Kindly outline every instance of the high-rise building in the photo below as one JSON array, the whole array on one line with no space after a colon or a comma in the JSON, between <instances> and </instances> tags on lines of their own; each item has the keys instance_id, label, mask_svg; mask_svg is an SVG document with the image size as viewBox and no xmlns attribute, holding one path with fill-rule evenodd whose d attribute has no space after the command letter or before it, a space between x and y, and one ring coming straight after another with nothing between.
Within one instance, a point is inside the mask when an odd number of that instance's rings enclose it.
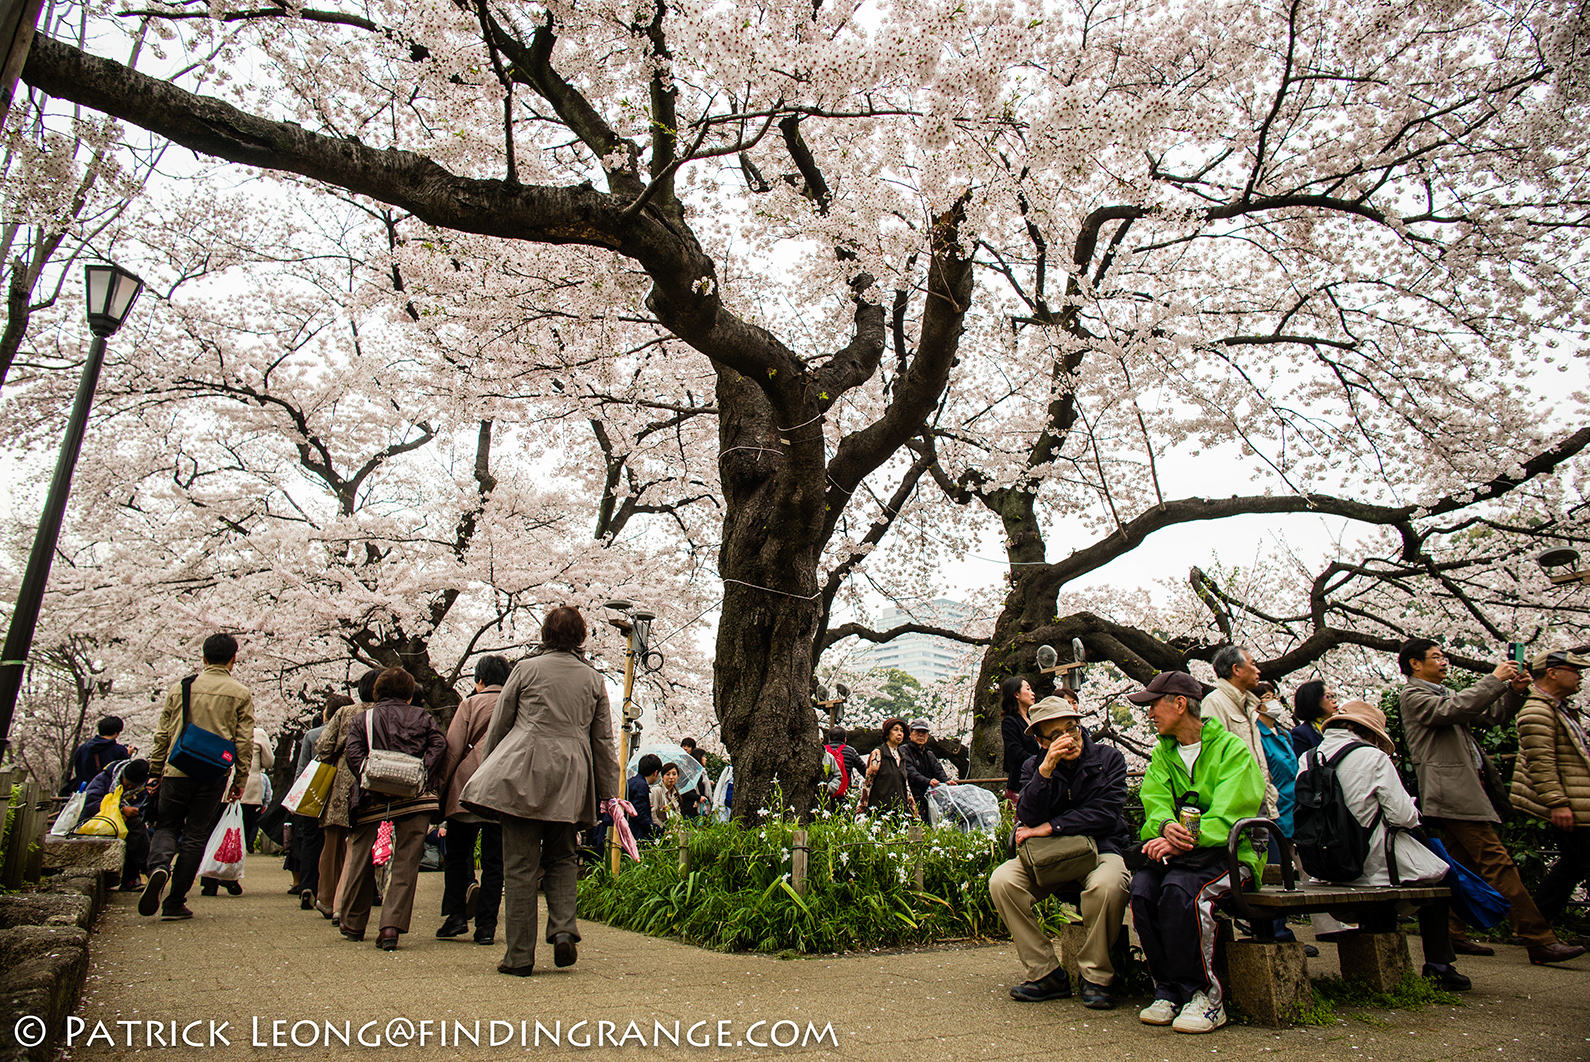
<instances>
[{"instance_id":1,"label":"high-rise building","mask_svg":"<svg viewBox=\"0 0 1590 1062\"><path fill-rule=\"evenodd\" d=\"M887 642L874 644L858 655L857 666L864 671L897 669L913 676L925 686L945 680L965 670L962 663L969 646L946 639L919 633L908 633ZM963 603L945 598L938 598L906 609L891 606L879 618L878 629L885 630L911 622L958 630L971 618L971 609Z\"/></svg>"}]
</instances>

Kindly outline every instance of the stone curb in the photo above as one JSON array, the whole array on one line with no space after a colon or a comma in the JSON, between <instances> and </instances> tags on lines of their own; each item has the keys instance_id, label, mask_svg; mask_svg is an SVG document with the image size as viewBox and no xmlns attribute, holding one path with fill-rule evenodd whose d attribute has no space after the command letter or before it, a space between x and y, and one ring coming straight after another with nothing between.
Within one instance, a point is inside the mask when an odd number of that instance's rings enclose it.
<instances>
[{"instance_id":1,"label":"stone curb","mask_svg":"<svg viewBox=\"0 0 1590 1062\"><path fill-rule=\"evenodd\" d=\"M0 896L0 1062L50 1062L55 1056L57 1038L81 996L89 961L88 946L91 929L106 900L103 874L78 868L44 880L35 891ZM16 1039L17 1022L28 1014L45 1020L45 1037L42 1043L24 1048Z\"/></svg>"}]
</instances>

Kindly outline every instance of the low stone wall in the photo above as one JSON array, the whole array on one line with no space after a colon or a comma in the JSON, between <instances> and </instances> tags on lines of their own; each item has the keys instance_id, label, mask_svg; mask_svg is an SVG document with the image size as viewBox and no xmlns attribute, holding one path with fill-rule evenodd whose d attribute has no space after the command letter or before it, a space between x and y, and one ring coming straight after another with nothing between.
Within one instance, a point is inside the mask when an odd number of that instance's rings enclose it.
<instances>
[{"instance_id":1,"label":"low stone wall","mask_svg":"<svg viewBox=\"0 0 1590 1062\"><path fill-rule=\"evenodd\" d=\"M106 899L105 875L95 869L68 869L43 881L34 891L0 896L0 1062L50 1062L56 1055L56 1042L80 997L87 971L89 932ZM28 1014L45 1020L43 1042L26 1048L17 1042L17 1021Z\"/></svg>"}]
</instances>

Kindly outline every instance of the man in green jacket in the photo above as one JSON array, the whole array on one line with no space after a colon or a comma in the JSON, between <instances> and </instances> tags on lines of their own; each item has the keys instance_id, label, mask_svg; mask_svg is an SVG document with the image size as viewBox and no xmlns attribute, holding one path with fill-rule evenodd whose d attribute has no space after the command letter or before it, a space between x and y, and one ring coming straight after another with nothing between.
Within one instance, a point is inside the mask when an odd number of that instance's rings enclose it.
<instances>
[{"instance_id":1,"label":"man in green jacket","mask_svg":"<svg viewBox=\"0 0 1590 1062\"><path fill-rule=\"evenodd\" d=\"M140 915L151 916L159 910L164 921L192 918L184 899L199 869L208 836L216 820L223 796L230 801L239 800L252 763L254 718L251 692L231 676L238 650L235 638L221 632L208 637L203 644L204 668L190 683L186 722L232 741L236 749L229 788L226 774L212 781L192 778L166 761L172 746L185 727L182 682L175 684L168 693L155 733L154 747L149 759L149 789L158 792L157 826L150 840L149 877L138 907ZM169 882L170 892L161 900Z\"/></svg>"},{"instance_id":2,"label":"man in green jacket","mask_svg":"<svg viewBox=\"0 0 1590 1062\"><path fill-rule=\"evenodd\" d=\"M1176 1032L1206 1033L1226 1024L1221 987L1214 971L1215 928L1214 903L1241 883L1232 883L1224 856L1228 839L1236 821L1261 815L1266 789L1264 774L1248 747L1214 719L1201 718L1202 684L1184 672L1164 672L1128 700L1149 706L1149 715L1159 735L1140 790L1146 818L1141 833L1147 865L1134 874L1130 891L1133 918L1155 986L1155 1000L1139 1014L1143 1024L1171 1025ZM1245 877L1261 874L1264 861L1244 835L1238 850ZM1196 823L1186 809L1197 809Z\"/></svg>"}]
</instances>

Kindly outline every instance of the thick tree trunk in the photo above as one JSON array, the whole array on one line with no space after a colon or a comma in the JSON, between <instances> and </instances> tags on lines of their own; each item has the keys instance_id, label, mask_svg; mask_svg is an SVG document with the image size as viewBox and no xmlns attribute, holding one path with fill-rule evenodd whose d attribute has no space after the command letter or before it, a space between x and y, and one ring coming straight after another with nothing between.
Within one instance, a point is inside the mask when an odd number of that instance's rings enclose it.
<instances>
[{"instance_id":1,"label":"thick tree trunk","mask_svg":"<svg viewBox=\"0 0 1590 1062\"><path fill-rule=\"evenodd\" d=\"M714 706L735 770L734 818L755 823L769 804L775 783L781 786L785 800L803 817L808 814L820 756L816 712L808 707L820 608L817 565L825 532L822 519L825 489L821 423L792 432L776 424L771 405L759 387L732 371L720 371L718 390L720 412L720 472L725 498L724 536L718 564L725 588L714 667Z\"/></svg>"}]
</instances>

